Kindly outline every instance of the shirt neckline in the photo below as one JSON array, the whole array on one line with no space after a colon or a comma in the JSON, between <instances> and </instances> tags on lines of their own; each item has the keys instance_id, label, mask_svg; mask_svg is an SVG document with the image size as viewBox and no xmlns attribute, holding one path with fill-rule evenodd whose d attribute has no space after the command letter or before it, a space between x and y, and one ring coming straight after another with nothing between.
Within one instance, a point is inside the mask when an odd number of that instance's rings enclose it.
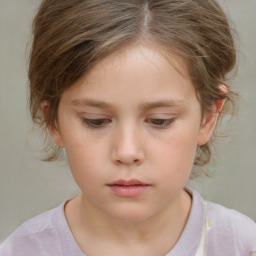
<instances>
[{"instance_id":1,"label":"shirt neckline","mask_svg":"<svg viewBox=\"0 0 256 256\"><path fill-rule=\"evenodd\" d=\"M204 223L204 217L203 200L198 192L190 188L186 187L186 191L191 195L192 199L192 204L188 220L182 233L178 241L171 251L165 255L170 256L184 255L185 252L187 256L195 255L199 244ZM64 200L57 208L57 214L53 214L52 221L53 225L55 225L61 240L62 247L63 251L63 256L87 256L82 251L75 240L69 227L65 215L64 210L65 204L70 200Z\"/></svg>"},{"instance_id":2,"label":"shirt neckline","mask_svg":"<svg viewBox=\"0 0 256 256\"><path fill-rule=\"evenodd\" d=\"M192 255L194 256L196 254L200 241L204 223L204 211L203 200L198 192L194 190L187 187L186 186L186 190L192 197L192 205L189 216L188 220L182 233L178 241L171 251L165 255L168 256L186 255L188 256Z\"/></svg>"}]
</instances>

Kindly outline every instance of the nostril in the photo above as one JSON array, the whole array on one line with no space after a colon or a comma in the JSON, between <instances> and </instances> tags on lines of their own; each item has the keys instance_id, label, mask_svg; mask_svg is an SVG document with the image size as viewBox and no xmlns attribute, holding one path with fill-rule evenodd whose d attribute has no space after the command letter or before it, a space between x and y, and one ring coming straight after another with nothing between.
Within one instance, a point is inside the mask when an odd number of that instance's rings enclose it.
<instances>
[{"instance_id":1,"label":"nostril","mask_svg":"<svg viewBox=\"0 0 256 256\"><path fill-rule=\"evenodd\" d=\"M116 161L116 163L125 165L140 164L142 161L142 159L136 158L129 158L125 157L127 158L120 158L116 159L115 163Z\"/></svg>"}]
</instances>

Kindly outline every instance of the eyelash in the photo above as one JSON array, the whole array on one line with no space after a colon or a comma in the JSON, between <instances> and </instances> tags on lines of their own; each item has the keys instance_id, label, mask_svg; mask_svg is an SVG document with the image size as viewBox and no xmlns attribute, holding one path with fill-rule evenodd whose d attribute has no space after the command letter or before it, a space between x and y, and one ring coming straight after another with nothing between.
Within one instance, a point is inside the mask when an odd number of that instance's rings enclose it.
<instances>
[{"instance_id":1,"label":"eyelash","mask_svg":"<svg viewBox=\"0 0 256 256\"><path fill-rule=\"evenodd\" d=\"M97 129L104 128L105 125L101 123L104 123L106 120L107 122L105 123L110 123L111 121L107 119L90 119L82 118L82 124L86 125L89 128L93 129ZM174 118L169 118L171 119L148 119L146 120L151 120L154 126L161 129L161 128L164 129L169 127L173 124L175 120ZM161 124L156 124L156 122L159 122L159 120ZM101 124L96 124L99 123ZM154 123L155 121L155 125Z\"/></svg>"}]
</instances>

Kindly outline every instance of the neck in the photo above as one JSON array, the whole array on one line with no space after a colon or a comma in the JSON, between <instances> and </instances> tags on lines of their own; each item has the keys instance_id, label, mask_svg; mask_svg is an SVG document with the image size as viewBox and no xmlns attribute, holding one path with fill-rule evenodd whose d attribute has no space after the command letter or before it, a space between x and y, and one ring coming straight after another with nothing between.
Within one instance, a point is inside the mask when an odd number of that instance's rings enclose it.
<instances>
[{"instance_id":1,"label":"neck","mask_svg":"<svg viewBox=\"0 0 256 256\"><path fill-rule=\"evenodd\" d=\"M96 239L100 239L100 241L106 241L124 245L139 244L145 244L154 246L157 243L163 243L166 241L170 246L169 250L176 244L185 226L190 212L191 204L191 197L184 189L176 198L173 202L156 214L140 221L124 221L113 217L103 212L86 200L86 198L82 195L79 196L70 201L65 210L69 225L74 236L77 241L85 239L79 239L79 236L87 239L88 241L90 235L92 242Z\"/></svg>"}]
</instances>

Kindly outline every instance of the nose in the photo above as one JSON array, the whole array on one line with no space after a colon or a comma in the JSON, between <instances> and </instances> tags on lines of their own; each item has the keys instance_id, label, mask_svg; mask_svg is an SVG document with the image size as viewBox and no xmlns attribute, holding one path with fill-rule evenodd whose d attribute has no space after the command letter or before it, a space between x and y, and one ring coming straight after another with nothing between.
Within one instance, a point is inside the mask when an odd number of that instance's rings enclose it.
<instances>
[{"instance_id":1,"label":"nose","mask_svg":"<svg viewBox=\"0 0 256 256\"><path fill-rule=\"evenodd\" d=\"M126 126L122 130L121 128L115 131L113 143L112 156L112 160L113 160L115 164L124 165L139 165L143 162L145 157L143 149L143 143L141 133L135 128Z\"/></svg>"}]
</instances>

